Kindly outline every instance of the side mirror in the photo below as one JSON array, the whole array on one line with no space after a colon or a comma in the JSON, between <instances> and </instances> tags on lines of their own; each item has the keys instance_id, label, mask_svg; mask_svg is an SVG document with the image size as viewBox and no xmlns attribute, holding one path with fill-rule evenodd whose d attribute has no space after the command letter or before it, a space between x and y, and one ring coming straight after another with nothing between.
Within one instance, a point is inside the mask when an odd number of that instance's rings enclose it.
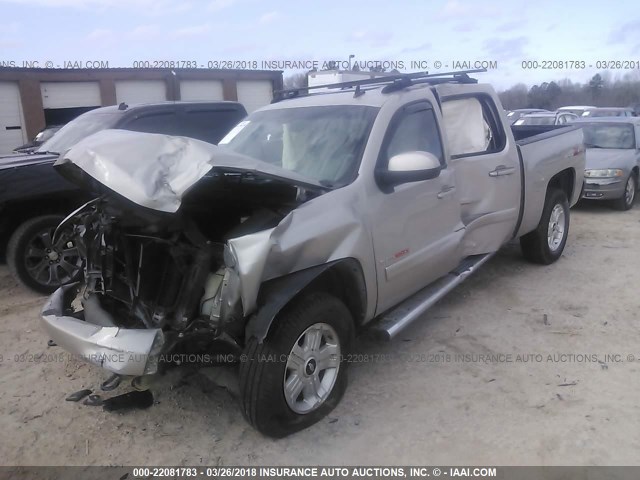
<instances>
[{"instance_id":1,"label":"side mirror","mask_svg":"<svg viewBox=\"0 0 640 480\"><path fill-rule=\"evenodd\" d=\"M442 168L440 162L436 156L430 153L422 151L412 151L393 156L389 159L389 163L387 169L381 169L376 171L379 182L386 186L393 186L405 183L421 181L432 179L438 177Z\"/></svg>"}]
</instances>

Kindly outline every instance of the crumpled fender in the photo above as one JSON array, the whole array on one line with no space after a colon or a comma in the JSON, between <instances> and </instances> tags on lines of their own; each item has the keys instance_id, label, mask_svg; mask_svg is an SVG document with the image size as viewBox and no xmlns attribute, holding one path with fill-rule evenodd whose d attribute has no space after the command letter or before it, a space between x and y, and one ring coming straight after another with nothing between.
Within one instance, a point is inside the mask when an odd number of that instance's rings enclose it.
<instances>
[{"instance_id":1,"label":"crumpled fender","mask_svg":"<svg viewBox=\"0 0 640 480\"><path fill-rule=\"evenodd\" d=\"M247 338L254 337L261 343L266 337L273 321L278 313L297 295L315 279L340 261L339 260L316 266L265 282L262 287L260 294L266 301L258 310L247 324L246 333Z\"/></svg>"},{"instance_id":2,"label":"crumpled fender","mask_svg":"<svg viewBox=\"0 0 640 480\"><path fill-rule=\"evenodd\" d=\"M235 260L234 268L240 277L242 306L246 316L255 310L258 293L263 282L316 266L324 265L337 260L354 257L361 265L369 265L373 266L373 262L363 259L363 255L372 255L371 241L354 206L348 202L332 199L341 191L334 191L321 196L291 212L274 228L232 239L227 242ZM332 209L327 209L326 202L332 205Z\"/></svg>"}]
</instances>

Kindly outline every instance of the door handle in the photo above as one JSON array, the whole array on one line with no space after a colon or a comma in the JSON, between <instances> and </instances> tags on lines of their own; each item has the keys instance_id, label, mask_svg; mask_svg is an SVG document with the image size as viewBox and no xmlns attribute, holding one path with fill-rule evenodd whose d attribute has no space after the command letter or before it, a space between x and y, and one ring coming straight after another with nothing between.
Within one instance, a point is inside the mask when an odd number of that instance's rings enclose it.
<instances>
[{"instance_id":1,"label":"door handle","mask_svg":"<svg viewBox=\"0 0 640 480\"><path fill-rule=\"evenodd\" d=\"M509 175L513 174L515 171L515 167L507 167L504 165L498 165L494 170L489 172L489 176L493 177Z\"/></svg>"},{"instance_id":2,"label":"door handle","mask_svg":"<svg viewBox=\"0 0 640 480\"><path fill-rule=\"evenodd\" d=\"M436 198L441 199L451 194L455 191L455 187L453 186L444 186L440 192L439 191Z\"/></svg>"}]
</instances>

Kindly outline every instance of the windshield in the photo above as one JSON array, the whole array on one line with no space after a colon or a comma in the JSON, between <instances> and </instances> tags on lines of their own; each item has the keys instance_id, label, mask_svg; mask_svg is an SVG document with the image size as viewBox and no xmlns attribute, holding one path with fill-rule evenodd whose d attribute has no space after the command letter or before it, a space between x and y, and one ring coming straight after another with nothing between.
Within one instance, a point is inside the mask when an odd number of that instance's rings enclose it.
<instances>
[{"instance_id":1,"label":"windshield","mask_svg":"<svg viewBox=\"0 0 640 480\"><path fill-rule=\"evenodd\" d=\"M81 140L96 132L114 127L120 116L118 113L105 113L87 112L67 124L55 133L55 135L40 146L37 152L50 152L63 153Z\"/></svg>"},{"instance_id":2,"label":"windshield","mask_svg":"<svg viewBox=\"0 0 640 480\"><path fill-rule=\"evenodd\" d=\"M584 140L585 145L589 148L631 149L636 149L633 125L627 124L616 125L610 124L588 124L583 126Z\"/></svg>"},{"instance_id":3,"label":"windshield","mask_svg":"<svg viewBox=\"0 0 640 480\"><path fill-rule=\"evenodd\" d=\"M526 116L519 119L516 123L516 125L555 125L555 116Z\"/></svg>"},{"instance_id":4,"label":"windshield","mask_svg":"<svg viewBox=\"0 0 640 480\"><path fill-rule=\"evenodd\" d=\"M369 133L378 110L374 107L364 106L346 106L342 105L289 108L256 112L239 124L220 141L219 145L240 154L255 158L310 178L328 186L340 186L350 183L355 178Z\"/></svg>"}]
</instances>

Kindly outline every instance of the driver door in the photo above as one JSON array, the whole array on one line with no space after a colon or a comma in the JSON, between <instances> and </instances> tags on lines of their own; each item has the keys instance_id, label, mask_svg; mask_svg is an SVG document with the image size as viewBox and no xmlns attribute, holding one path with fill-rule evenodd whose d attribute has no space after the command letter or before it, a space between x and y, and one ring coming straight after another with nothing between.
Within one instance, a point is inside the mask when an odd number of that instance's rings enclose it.
<instances>
[{"instance_id":1,"label":"driver door","mask_svg":"<svg viewBox=\"0 0 640 480\"><path fill-rule=\"evenodd\" d=\"M431 104L426 100L405 105L396 112L390 123L381 148L377 169L386 169L390 158L401 153L419 151L431 153L439 159L442 168L438 177L432 179L401 184L391 188L380 187L383 193L380 201L372 205L371 218L378 284L378 313L383 312L456 267L461 260L459 245L464 231L461 219L454 174L446 163L441 132L438 126L438 117Z\"/></svg>"}]
</instances>

